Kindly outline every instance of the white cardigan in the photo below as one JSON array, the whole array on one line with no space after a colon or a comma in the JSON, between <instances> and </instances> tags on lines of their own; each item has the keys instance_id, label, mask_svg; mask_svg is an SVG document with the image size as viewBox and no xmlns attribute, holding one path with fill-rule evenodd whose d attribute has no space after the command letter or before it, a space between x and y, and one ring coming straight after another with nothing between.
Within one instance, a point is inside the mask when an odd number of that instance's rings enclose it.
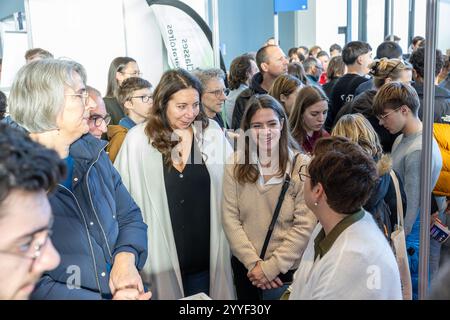
<instances>
[{"instance_id":1,"label":"white cardigan","mask_svg":"<svg viewBox=\"0 0 450 320\"><path fill-rule=\"evenodd\" d=\"M336 240L329 251L321 258L317 257L314 262L314 240L322 228L321 224L318 224L313 232L298 269L294 277L295 278L289 300L328 300L343 299L347 300L402 299L400 277L397 263L389 245L370 214L366 212L364 217L344 230Z\"/></svg>"},{"instance_id":2,"label":"white cardigan","mask_svg":"<svg viewBox=\"0 0 450 320\"><path fill-rule=\"evenodd\" d=\"M136 126L128 132L115 161L114 165L121 175L124 184L142 211L143 217L148 226L148 258L142 273L144 283L150 284L154 299L179 299L184 297L181 275L171 222L165 187L162 156L160 152L149 144L149 140L144 131L145 123ZM214 299L234 299L235 295L230 260L230 249L221 225L221 209L222 187L225 160L232 154L232 150L225 137L223 132L215 121L209 120L209 126L204 130L202 142L197 140L196 126L193 126L195 138L201 152L210 176L211 184L210 200L211 208L210 243L210 296ZM202 190L198 190L198 195L202 197Z\"/></svg>"}]
</instances>

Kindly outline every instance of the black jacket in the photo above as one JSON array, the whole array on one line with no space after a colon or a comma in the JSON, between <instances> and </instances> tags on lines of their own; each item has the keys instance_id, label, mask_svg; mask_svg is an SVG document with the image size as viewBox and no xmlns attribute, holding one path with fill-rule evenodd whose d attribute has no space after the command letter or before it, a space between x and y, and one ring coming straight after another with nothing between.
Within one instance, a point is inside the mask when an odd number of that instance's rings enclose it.
<instances>
[{"instance_id":1,"label":"black jacket","mask_svg":"<svg viewBox=\"0 0 450 320\"><path fill-rule=\"evenodd\" d=\"M444 123L442 117L446 116L450 116L450 92L444 88L439 86L435 86L435 94L434 119L434 123ZM424 107L423 102L424 94L423 83L416 82L411 85L415 88L420 100L421 106L419 110L419 117L422 121L423 113L423 109Z\"/></svg>"},{"instance_id":2,"label":"black jacket","mask_svg":"<svg viewBox=\"0 0 450 320\"><path fill-rule=\"evenodd\" d=\"M241 120L245 112L247 103L252 96L256 94L267 94L267 91L260 86L263 81L263 75L259 72L254 75L251 82L250 87L244 90L238 97L236 101L232 117L231 129L238 130L240 127Z\"/></svg>"}]
</instances>

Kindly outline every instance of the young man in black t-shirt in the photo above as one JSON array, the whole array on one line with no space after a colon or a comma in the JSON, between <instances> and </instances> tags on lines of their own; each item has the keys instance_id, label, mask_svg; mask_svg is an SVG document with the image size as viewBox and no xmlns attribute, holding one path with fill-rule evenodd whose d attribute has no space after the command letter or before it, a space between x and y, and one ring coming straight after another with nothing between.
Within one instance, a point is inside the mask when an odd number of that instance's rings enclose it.
<instances>
[{"instance_id":1,"label":"young man in black t-shirt","mask_svg":"<svg viewBox=\"0 0 450 320\"><path fill-rule=\"evenodd\" d=\"M362 83L368 80L366 76L369 71L369 66L372 62L372 49L368 43L358 41L348 42L343 49L342 56L343 60L347 67L347 74L346 74L338 80L332 91L331 96L328 114L325 124L325 130L330 131L335 121L335 117L344 104L353 100L356 88Z\"/></svg>"}]
</instances>

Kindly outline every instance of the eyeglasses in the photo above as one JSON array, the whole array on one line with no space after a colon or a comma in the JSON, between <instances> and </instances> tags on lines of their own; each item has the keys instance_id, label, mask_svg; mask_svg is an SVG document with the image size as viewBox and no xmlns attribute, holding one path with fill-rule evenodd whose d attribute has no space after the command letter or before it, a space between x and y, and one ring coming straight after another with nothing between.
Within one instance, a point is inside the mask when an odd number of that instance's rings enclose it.
<instances>
[{"instance_id":1,"label":"eyeglasses","mask_svg":"<svg viewBox=\"0 0 450 320\"><path fill-rule=\"evenodd\" d=\"M230 91L229 89L225 88L224 89L220 89L212 91L208 91L205 93L214 94L216 98L220 98L223 93L225 96L229 96L228 95Z\"/></svg>"},{"instance_id":2,"label":"eyeglasses","mask_svg":"<svg viewBox=\"0 0 450 320\"><path fill-rule=\"evenodd\" d=\"M82 92L84 93L74 94L65 94L65 96L78 96L80 97L82 101L84 106L87 106L89 99L89 95L87 91Z\"/></svg>"},{"instance_id":3,"label":"eyeglasses","mask_svg":"<svg viewBox=\"0 0 450 320\"><path fill-rule=\"evenodd\" d=\"M140 96L134 96L130 98L140 98L143 103L148 103L150 100L152 103L153 99L152 96L147 95L144 95Z\"/></svg>"},{"instance_id":4,"label":"eyeglasses","mask_svg":"<svg viewBox=\"0 0 450 320\"><path fill-rule=\"evenodd\" d=\"M402 105L394 109L386 114L376 116L379 121L384 120L393 113L395 112L402 107L404 106Z\"/></svg>"},{"instance_id":5,"label":"eyeglasses","mask_svg":"<svg viewBox=\"0 0 450 320\"><path fill-rule=\"evenodd\" d=\"M307 171L307 165L302 165L299 170L298 174L299 174L300 181L304 182L306 181L306 177L311 178L311 176L306 173Z\"/></svg>"},{"instance_id":6,"label":"eyeglasses","mask_svg":"<svg viewBox=\"0 0 450 320\"><path fill-rule=\"evenodd\" d=\"M132 77L142 77L143 73L139 71L136 71L132 73L129 73L120 71L120 73L124 74L129 75Z\"/></svg>"},{"instance_id":7,"label":"eyeglasses","mask_svg":"<svg viewBox=\"0 0 450 320\"><path fill-rule=\"evenodd\" d=\"M94 114L89 117L89 121L92 121L96 127L100 127L101 126L103 121L104 121L106 125L110 125L109 124L111 120L111 116L108 114L106 114L103 118L102 116L98 114Z\"/></svg>"},{"instance_id":8,"label":"eyeglasses","mask_svg":"<svg viewBox=\"0 0 450 320\"><path fill-rule=\"evenodd\" d=\"M42 254L42 253L49 241L48 241L52 234L51 228L50 227L36 233L32 235L32 240L28 243L19 247L18 250L20 252L13 252L0 250L0 254L6 254L16 256L25 259L29 259L32 261L29 270L32 270L34 265L38 259Z\"/></svg>"}]
</instances>

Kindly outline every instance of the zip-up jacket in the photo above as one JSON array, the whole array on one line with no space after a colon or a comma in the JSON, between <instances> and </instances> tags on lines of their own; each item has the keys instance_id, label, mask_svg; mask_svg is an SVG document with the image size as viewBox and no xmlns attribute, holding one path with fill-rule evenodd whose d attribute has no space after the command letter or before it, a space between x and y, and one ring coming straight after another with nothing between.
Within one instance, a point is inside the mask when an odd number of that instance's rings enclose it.
<instances>
[{"instance_id":1,"label":"zip-up jacket","mask_svg":"<svg viewBox=\"0 0 450 320\"><path fill-rule=\"evenodd\" d=\"M53 234L51 239L61 258L61 263L55 270L45 273L38 283L31 299L107 299L112 297L109 287L109 278L115 255L121 252L129 252L134 254L137 269L141 270L147 258L147 226L144 222L140 210L123 184L119 174L113 166L104 150L106 143L88 134L83 136L71 145L69 153L74 160L72 183L71 189L59 184L55 192L49 198L54 217Z\"/></svg>"}]
</instances>

